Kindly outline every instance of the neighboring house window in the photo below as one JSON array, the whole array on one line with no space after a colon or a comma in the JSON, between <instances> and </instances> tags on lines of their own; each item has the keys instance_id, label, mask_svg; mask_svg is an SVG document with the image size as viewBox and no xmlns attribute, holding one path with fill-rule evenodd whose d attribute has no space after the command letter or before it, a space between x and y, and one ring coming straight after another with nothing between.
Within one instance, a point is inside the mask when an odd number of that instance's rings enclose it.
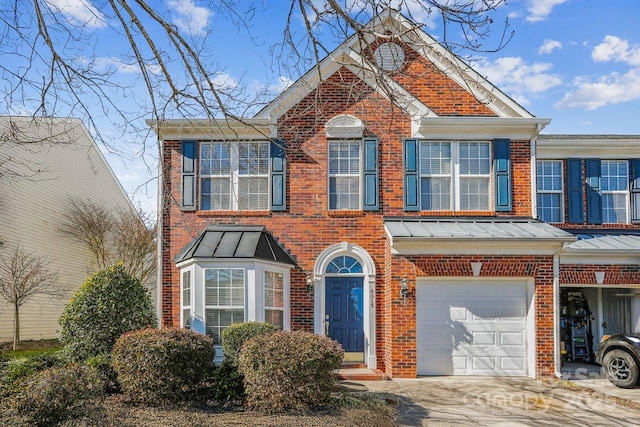
<instances>
[{"instance_id":1,"label":"neighboring house window","mask_svg":"<svg viewBox=\"0 0 640 427\"><path fill-rule=\"evenodd\" d=\"M421 141L419 154L420 180L420 210L490 210L491 154L491 147L489 142L437 142Z\"/></svg>"},{"instance_id":2,"label":"neighboring house window","mask_svg":"<svg viewBox=\"0 0 640 427\"><path fill-rule=\"evenodd\" d=\"M550 223L563 223L563 180L562 161L553 160L549 161L537 161L537 201L538 217L543 221Z\"/></svg>"},{"instance_id":3,"label":"neighboring house window","mask_svg":"<svg viewBox=\"0 0 640 427\"><path fill-rule=\"evenodd\" d=\"M182 273L182 290L181 294L182 304L181 302L182 310L182 328L190 328L191 308L191 271L186 271Z\"/></svg>"},{"instance_id":4,"label":"neighboring house window","mask_svg":"<svg viewBox=\"0 0 640 427\"><path fill-rule=\"evenodd\" d=\"M334 210L355 210L360 209L360 190L361 186L360 177L360 146L361 142L358 140L345 140L341 141L329 141L329 209Z\"/></svg>"},{"instance_id":5,"label":"neighboring house window","mask_svg":"<svg viewBox=\"0 0 640 427\"><path fill-rule=\"evenodd\" d=\"M602 219L603 223L628 223L629 180L629 169L627 161L611 161L603 160L601 163L601 176L602 212Z\"/></svg>"},{"instance_id":6,"label":"neighboring house window","mask_svg":"<svg viewBox=\"0 0 640 427\"><path fill-rule=\"evenodd\" d=\"M245 319L244 311L245 303L245 270L237 268L207 268L205 271L205 311L206 333L213 338L215 343L219 345L221 342L221 335L224 329L235 323L242 323Z\"/></svg>"},{"instance_id":7,"label":"neighboring house window","mask_svg":"<svg viewBox=\"0 0 640 427\"><path fill-rule=\"evenodd\" d=\"M265 271L264 291L265 297L265 322L269 323L280 329L283 329L284 323L284 276L282 273L270 271Z\"/></svg>"},{"instance_id":8,"label":"neighboring house window","mask_svg":"<svg viewBox=\"0 0 640 427\"><path fill-rule=\"evenodd\" d=\"M213 142L200 144L200 205L202 210L269 210L269 142Z\"/></svg>"}]
</instances>

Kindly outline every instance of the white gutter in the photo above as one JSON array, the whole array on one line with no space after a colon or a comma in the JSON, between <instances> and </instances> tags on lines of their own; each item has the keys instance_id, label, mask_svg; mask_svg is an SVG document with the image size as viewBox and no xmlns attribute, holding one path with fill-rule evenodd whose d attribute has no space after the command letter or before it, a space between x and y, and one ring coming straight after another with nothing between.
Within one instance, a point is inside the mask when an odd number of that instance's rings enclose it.
<instances>
[{"instance_id":1,"label":"white gutter","mask_svg":"<svg viewBox=\"0 0 640 427\"><path fill-rule=\"evenodd\" d=\"M554 337L554 373L556 377L562 379L563 375L561 372L561 358L560 347L559 330L560 332L559 323L560 288L560 257L567 247L565 243L562 248L554 255L553 262L553 311L554 329L553 333Z\"/></svg>"},{"instance_id":2,"label":"white gutter","mask_svg":"<svg viewBox=\"0 0 640 427\"><path fill-rule=\"evenodd\" d=\"M163 143L163 139L158 135L157 122L156 125L156 134L158 138L159 161L158 164L158 182L156 224L157 229L156 233L157 243L157 261L156 308L156 314L158 322L158 327L162 329L162 288L163 266L163 247L162 249L163 235L162 233L163 227L164 189L164 178Z\"/></svg>"}]
</instances>

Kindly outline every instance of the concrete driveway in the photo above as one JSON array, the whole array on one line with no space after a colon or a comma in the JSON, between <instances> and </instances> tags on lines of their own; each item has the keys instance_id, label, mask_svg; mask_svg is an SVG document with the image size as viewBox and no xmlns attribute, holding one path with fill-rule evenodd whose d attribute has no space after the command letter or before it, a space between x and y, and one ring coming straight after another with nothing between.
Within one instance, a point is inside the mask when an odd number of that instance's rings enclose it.
<instances>
[{"instance_id":1,"label":"concrete driveway","mask_svg":"<svg viewBox=\"0 0 640 427\"><path fill-rule=\"evenodd\" d=\"M451 426L455 425L480 426L640 426L640 389L627 390L627 399L607 393L607 380L593 380L602 390L583 388L574 382L540 381L526 378L498 377L425 377L420 379L381 381L347 382L343 384L354 390L370 390L399 403L399 424L403 426ZM611 385L611 391L621 390Z\"/></svg>"}]
</instances>

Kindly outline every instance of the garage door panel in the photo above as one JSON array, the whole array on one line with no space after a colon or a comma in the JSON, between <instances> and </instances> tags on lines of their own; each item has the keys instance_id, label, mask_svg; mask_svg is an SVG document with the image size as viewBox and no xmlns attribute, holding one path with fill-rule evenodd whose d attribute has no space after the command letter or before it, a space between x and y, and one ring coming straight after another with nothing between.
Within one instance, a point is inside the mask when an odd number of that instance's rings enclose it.
<instances>
[{"instance_id":1,"label":"garage door panel","mask_svg":"<svg viewBox=\"0 0 640 427\"><path fill-rule=\"evenodd\" d=\"M418 283L416 299L417 307L417 333L418 375L526 375L527 371L526 341L527 337L526 329L527 303L525 283L444 283Z\"/></svg>"}]
</instances>

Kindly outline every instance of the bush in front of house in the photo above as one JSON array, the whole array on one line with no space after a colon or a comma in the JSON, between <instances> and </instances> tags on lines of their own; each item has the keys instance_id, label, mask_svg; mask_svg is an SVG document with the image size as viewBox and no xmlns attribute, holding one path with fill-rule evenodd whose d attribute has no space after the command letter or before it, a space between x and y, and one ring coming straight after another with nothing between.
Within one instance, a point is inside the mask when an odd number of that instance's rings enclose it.
<instances>
[{"instance_id":1,"label":"bush in front of house","mask_svg":"<svg viewBox=\"0 0 640 427\"><path fill-rule=\"evenodd\" d=\"M237 363L240 352L244 343L255 336L274 332L278 330L274 325L264 322L258 322L252 321L250 322L238 323L230 325L230 326L223 330L221 335L222 347L225 357L234 363Z\"/></svg>"},{"instance_id":2,"label":"bush in front of house","mask_svg":"<svg viewBox=\"0 0 640 427\"><path fill-rule=\"evenodd\" d=\"M2 374L0 380L0 396L5 397L17 393L22 389L24 381L40 372L53 367L59 367L67 365L69 361L65 353L60 350L55 352L20 358L10 360L2 370Z\"/></svg>"},{"instance_id":3,"label":"bush in front of house","mask_svg":"<svg viewBox=\"0 0 640 427\"><path fill-rule=\"evenodd\" d=\"M157 321L150 295L140 281L128 274L121 263L100 271L89 277L67 305L60 319L62 341L67 352L73 360L83 361L91 357L110 353L116 339L125 332L150 327L156 327Z\"/></svg>"},{"instance_id":4,"label":"bush in front of house","mask_svg":"<svg viewBox=\"0 0 640 427\"><path fill-rule=\"evenodd\" d=\"M264 322L258 322L252 321L248 322L232 324L221 333L222 347L225 357L222 363L217 369L214 378L214 385L213 396L216 401L223 403L239 403L243 402L245 397L244 388L244 378L238 367L238 358L241 352L242 347L246 341L258 335L272 333L278 330L274 325Z\"/></svg>"},{"instance_id":5,"label":"bush in front of house","mask_svg":"<svg viewBox=\"0 0 640 427\"><path fill-rule=\"evenodd\" d=\"M77 414L81 414L84 408L91 403L89 399L102 396L104 387L97 372L88 366L76 364L70 364L65 366L53 367L42 371L25 381L21 390L8 400L8 412L26 425L45 426L55 425L60 422Z\"/></svg>"},{"instance_id":6,"label":"bush in front of house","mask_svg":"<svg viewBox=\"0 0 640 427\"><path fill-rule=\"evenodd\" d=\"M107 394L117 394L120 390L120 386L117 378L117 374L113 366L110 354L103 354L91 357L83 363L88 366L96 370L96 371L104 385L104 392Z\"/></svg>"},{"instance_id":7,"label":"bush in front of house","mask_svg":"<svg viewBox=\"0 0 640 427\"><path fill-rule=\"evenodd\" d=\"M343 357L343 349L337 342L327 337L300 331L279 331L271 334L259 335L246 342L239 357L239 368L244 376L247 402L249 406L269 412L280 412L294 410L307 410L327 405L337 379L335 371L340 367Z\"/></svg>"},{"instance_id":8,"label":"bush in front of house","mask_svg":"<svg viewBox=\"0 0 640 427\"><path fill-rule=\"evenodd\" d=\"M113 348L112 357L113 366L118 375L118 380L123 393L131 402L148 403L177 402L197 393L212 373L215 350L213 339L190 330L182 329L165 329L161 330L149 328L124 334L117 340Z\"/></svg>"}]
</instances>

